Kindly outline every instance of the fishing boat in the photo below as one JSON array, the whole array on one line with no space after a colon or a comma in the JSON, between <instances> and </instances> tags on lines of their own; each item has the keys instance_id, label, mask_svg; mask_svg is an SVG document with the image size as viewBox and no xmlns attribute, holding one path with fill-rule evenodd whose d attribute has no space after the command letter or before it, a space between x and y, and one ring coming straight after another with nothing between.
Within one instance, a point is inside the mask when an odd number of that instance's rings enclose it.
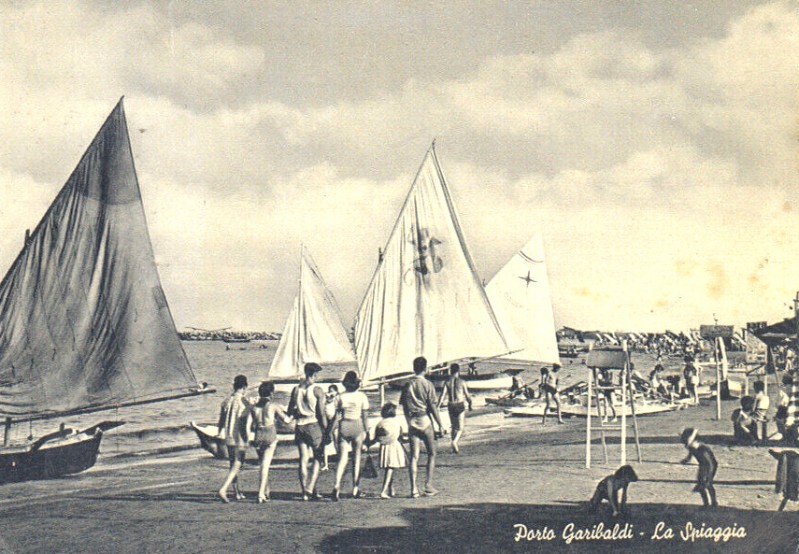
<instances>
[{"instance_id":1,"label":"fishing boat","mask_svg":"<svg viewBox=\"0 0 799 554\"><path fill-rule=\"evenodd\" d=\"M116 421L104 421L81 430L63 427L34 441L30 438L14 445L11 435L15 424L58 418L214 392L199 386L181 344L161 285L148 232L121 99L100 129L76 167L34 231L26 237L24 246L0 284L0 415L5 423L4 441L0 453L0 482L57 477L83 471L95 465L103 433L123 423Z\"/></svg>"},{"instance_id":2,"label":"fishing boat","mask_svg":"<svg viewBox=\"0 0 799 554\"><path fill-rule=\"evenodd\" d=\"M410 373L413 359L419 356L426 357L429 366L444 365L452 362L494 357L509 352L508 347L469 254L446 181L437 158L433 142L415 177L381 255L356 316L355 325L355 348L362 380L373 383L384 383Z\"/></svg>"},{"instance_id":3,"label":"fishing boat","mask_svg":"<svg viewBox=\"0 0 799 554\"><path fill-rule=\"evenodd\" d=\"M650 402L646 403L636 403L635 410L636 416L646 415L665 412L680 409L680 405L676 403L658 402ZM544 402L538 402L523 406L512 407L505 410L505 415L513 417L542 417L546 406ZM561 415L571 417L587 417L588 408L580 403L571 404L562 402L561 409ZM622 417L622 410L627 418L632 416L632 411L629 405L622 406L615 406L618 417ZM556 408L551 403L550 408L550 414L556 414ZM591 407L592 415L596 412L596 407Z\"/></svg>"},{"instance_id":4,"label":"fishing boat","mask_svg":"<svg viewBox=\"0 0 799 554\"><path fill-rule=\"evenodd\" d=\"M295 385L303 378L303 367L305 363L314 362L328 366L355 366L355 356L334 297L324 280L308 249L302 244L300 255L300 264L298 294L295 298L282 335L267 376L280 389L285 389ZM333 382L324 379L319 382Z\"/></svg>"}]
</instances>

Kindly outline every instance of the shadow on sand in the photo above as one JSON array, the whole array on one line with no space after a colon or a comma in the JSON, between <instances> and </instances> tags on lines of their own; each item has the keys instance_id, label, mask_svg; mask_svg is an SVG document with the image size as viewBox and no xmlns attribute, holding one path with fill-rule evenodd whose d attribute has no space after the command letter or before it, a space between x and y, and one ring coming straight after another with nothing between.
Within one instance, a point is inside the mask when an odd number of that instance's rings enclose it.
<instances>
[{"instance_id":1,"label":"shadow on sand","mask_svg":"<svg viewBox=\"0 0 799 554\"><path fill-rule=\"evenodd\" d=\"M795 552L799 538L799 528L796 524L796 513L755 511L724 507L710 510L694 505L629 504L630 515L625 519L611 517L608 505L603 505L598 513L590 511L585 503L568 503L553 505L479 503L431 507L422 506L404 509L401 514L408 524L403 527L383 527L350 529L325 538L317 547L324 553L353 552L434 552L439 553L544 552ZM631 526L631 537L618 540L585 540L566 543L564 534L572 523L574 530L590 529L601 523L607 529L612 529L617 522L622 530L627 523ZM694 528L713 527L745 528L745 538L731 538L726 542L705 538L683 540L681 536L689 522ZM516 524L524 524L528 530L547 528L555 533L550 541L526 540L514 541L517 531ZM653 541L652 536L659 522L673 530L673 538Z\"/></svg>"}]
</instances>

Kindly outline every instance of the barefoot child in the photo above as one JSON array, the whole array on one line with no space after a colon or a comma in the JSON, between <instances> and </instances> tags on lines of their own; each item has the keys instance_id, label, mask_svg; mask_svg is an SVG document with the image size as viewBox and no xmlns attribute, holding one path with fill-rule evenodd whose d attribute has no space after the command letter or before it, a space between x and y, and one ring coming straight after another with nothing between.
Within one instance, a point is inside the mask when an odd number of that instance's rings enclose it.
<instances>
[{"instance_id":1,"label":"barefoot child","mask_svg":"<svg viewBox=\"0 0 799 554\"><path fill-rule=\"evenodd\" d=\"M324 408L326 417L330 423L336 416L337 404L339 396L339 392L336 384L331 384L328 389ZM336 449L338 446L338 429L334 427L331 432L332 443ZM328 463L328 456L327 451L325 448L323 465L320 470L326 472L329 468Z\"/></svg>"},{"instance_id":2,"label":"barefoot child","mask_svg":"<svg viewBox=\"0 0 799 554\"><path fill-rule=\"evenodd\" d=\"M251 408L252 424L251 430L254 434L253 445L256 449L260 463L260 477L258 497L258 503L263 503L271 498L268 484L268 476L273 456L277 446L277 431L274 418L278 417L286 423L290 423L291 419L281 407L272 402L272 395L275 389L274 382L262 382L259 387L259 401Z\"/></svg>"},{"instance_id":3,"label":"barefoot child","mask_svg":"<svg viewBox=\"0 0 799 554\"><path fill-rule=\"evenodd\" d=\"M693 428L686 428L681 435L681 441L688 450L688 455L680 462L684 464L689 463L691 457L695 458L699 465L697 476L697 484L692 491L701 493L704 506L712 505L714 507L718 506L713 482L718 466L715 456L709 447L697 440L697 431Z\"/></svg>"},{"instance_id":4,"label":"barefoot child","mask_svg":"<svg viewBox=\"0 0 799 554\"><path fill-rule=\"evenodd\" d=\"M596 510L603 500L607 500L611 507L612 513L614 517L620 514L626 514L627 494L627 490L630 483L638 481L638 478L633 468L629 464L621 467L613 474L606 477L599 482L590 503L591 508ZM621 489L622 495L621 502L619 502L618 494Z\"/></svg>"},{"instance_id":5,"label":"barefoot child","mask_svg":"<svg viewBox=\"0 0 799 554\"><path fill-rule=\"evenodd\" d=\"M380 442L379 466L385 470L383 486L380 497L386 499L394 496L393 477L394 469L406 468L406 453L399 440L401 432L401 422L396 416L396 405L390 402L383 405L381 412L382 419L377 425L374 432L374 439L369 443Z\"/></svg>"}]
</instances>

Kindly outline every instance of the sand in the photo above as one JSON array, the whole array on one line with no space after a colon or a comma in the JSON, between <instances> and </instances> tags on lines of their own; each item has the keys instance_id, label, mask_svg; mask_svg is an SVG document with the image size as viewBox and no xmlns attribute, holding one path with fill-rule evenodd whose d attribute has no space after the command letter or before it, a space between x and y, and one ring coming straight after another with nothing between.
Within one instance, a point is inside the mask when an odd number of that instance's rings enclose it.
<instances>
[{"instance_id":1,"label":"sand","mask_svg":"<svg viewBox=\"0 0 799 554\"><path fill-rule=\"evenodd\" d=\"M103 460L93 470L68 478L2 486L0 552L414 552L796 552L799 541L797 503L789 503L785 513L775 512L781 498L773 493L776 463L765 448L729 446L729 414L737 403L725 402L722 422L716 422L713 401L704 401L702 407L639 418L644 463L637 464L631 437L627 455L642 480L630 486L630 515L625 519L612 519L606 505L600 513L589 512L585 505L599 479L618 467L619 440L610 441L611 462L606 466L599 443L593 446L594 468L585 469L585 419L541 425L539 419L504 419L489 408L469 414L474 424L462 443L459 456L450 452L448 440L441 440L436 484L439 496L409 499L407 472L398 474L399 499L379 500L380 479L361 481L367 499L346 498L351 483L346 477L342 501L300 502L295 465L287 460L275 462L271 475L272 502L261 505L255 503L256 467L247 467L241 477L248 499L224 505L214 495L225 476L226 464L199 450L139 460ZM698 494L691 492L697 467L678 464L686 452L676 437L684 426L698 427L701 439L712 447L721 465L716 479L720 509L703 510ZM746 536L716 541L710 538L682 540L686 525L726 528L740 535L743 527ZM597 538L566 543L570 529L591 529L600 524L610 531L618 523L617 540ZM322 473L318 490L327 494L332 487L333 471ZM514 541L522 524L534 539ZM651 539L660 521L660 537L672 528L673 538ZM535 534L552 539L535 541Z\"/></svg>"}]
</instances>

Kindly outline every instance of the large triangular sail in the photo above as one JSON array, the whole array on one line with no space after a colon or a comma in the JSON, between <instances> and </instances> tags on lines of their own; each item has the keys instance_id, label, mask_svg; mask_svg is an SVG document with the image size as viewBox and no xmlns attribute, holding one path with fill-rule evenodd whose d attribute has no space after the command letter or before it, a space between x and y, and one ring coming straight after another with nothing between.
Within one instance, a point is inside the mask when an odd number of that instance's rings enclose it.
<instances>
[{"instance_id":1,"label":"large triangular sail","mask_svg":"<svg viewBox=\"0 0 799 554\"><path fill-rule=\"evenodd\" d=\"M521 350L508 356L514 359L544 363L559 363L556 333L542 237L537 231L526 245L513 256L504 267L500 269L487 285L486 291L509 346L513 350Z\"/></svg>"},{"instance_id":2,"label":"large triangular sail","mask_svg":"<svg viewBox=\"0 0 799 554\"><path fill-rule=\"evenodd\" d=\"M123 105L121 99L93 140L77 166L0 284L0 414L19 417L114 405L187 392L198 385L180 343L157 272L133 160Z\"/></svg>"},{"instance_id":3,"label":"large triangular sail","mask_svg":"<svg viewBox=\"0 0 799 554\"><path fill-rule=\"evenodd\" d=\"M356 360L335 300L307 249L303 245L301 253L300 286L282 336L268 374L270 378L292 378L301 374L303 365L308 362L327 363L351 363Z\"/></svg>"},{"instance_id":4,"label":"large triangular sail","mask_svg":"<svg viewBox=\"0 0 799 554\"><path fill-rule=\"evenodd\" d=\"M355 328L355 344L359 367L363 379L370 380L411 370L412 360L418 356L426 357L430 365L471 357L492 357L509 351L475 270L461 231L447 186L433 147L431 146L412 185L357 314Z\"/></svg>"}]
</instances>

